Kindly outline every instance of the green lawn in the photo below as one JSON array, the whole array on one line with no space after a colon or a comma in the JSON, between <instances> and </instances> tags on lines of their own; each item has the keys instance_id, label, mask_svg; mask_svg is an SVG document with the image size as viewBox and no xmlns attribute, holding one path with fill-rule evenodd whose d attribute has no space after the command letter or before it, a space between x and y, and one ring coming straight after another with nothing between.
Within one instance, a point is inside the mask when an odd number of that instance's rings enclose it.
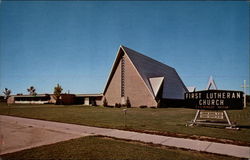
<instances>
[{"instance_id":1,"label":"green lawn","mask_svg":"<svg viewBox=\"0 0 250 160\"><path fill-rule=\"evenodd\" d=\"M35 148L13 153L4 155L1 156L3 160L8 159L16 159L20 160L24 159L26 160L33 159L58 159L67 160L71 159L92 160L129 160L175 160L209 160L232 160L237 158L216 155L197 152L191 151L186 151L178 149L172 149L164 147L160 147L145 145L145 144L109 139L101 137L85 137L81 138L67 141L45 146Z\"/></svg>"},{"instance_id":2,"label":"green lawn","mask_svg":"<svg viewBox=\"0 0 250 160\"><path fill-rule=\"evenodd\" d=\"M186 122L191 120L194 116L196 111L192 109L174 108L164 108L154 109L148 108L144 109L136 108L131 108L127 109L127 128L124 128L124 117L123 108L116 108L94 107L77 105L67 106L45 105L12 105L9 107L5 104L1 104L0 109L0 114L39 119L84 125L103 127L123 129L137 130L142 131L154 131L166 133L180 133L188 136L193 135L204 136L227 139L238 141L247 142L250 144L250 109L249 105L248 108L243 110L233 111L228 112L232 120L237 122L242 127L239 131L233 130L228 130L220 128L204 127L185 127Z\"/></svg>"}]
</instances>

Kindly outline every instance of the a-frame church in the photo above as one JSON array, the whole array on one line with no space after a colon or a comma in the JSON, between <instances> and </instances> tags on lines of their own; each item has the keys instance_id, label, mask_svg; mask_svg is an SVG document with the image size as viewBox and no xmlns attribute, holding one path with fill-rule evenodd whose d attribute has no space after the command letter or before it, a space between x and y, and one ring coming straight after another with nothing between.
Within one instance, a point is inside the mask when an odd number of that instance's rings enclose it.
<instances>
[{"instance_id":1,"label":"a-frame church","mask_svg":"<svg viewBox=\"0 0 250 160\"><path fill-rule=\"evenodd\" d=\"M106 84L103 94L107 101L109 105L114 106L116 103L125 104L128 97L132 107L138 107L144 105L149 107L154 106L158 106L165 104L169 101L170 102L176 101L184 99L184 93L188 91L186 87L177 73L175 69L144 55L137 52L124 46L120 46L117 55Z\"/></svg>"}]
</instances>

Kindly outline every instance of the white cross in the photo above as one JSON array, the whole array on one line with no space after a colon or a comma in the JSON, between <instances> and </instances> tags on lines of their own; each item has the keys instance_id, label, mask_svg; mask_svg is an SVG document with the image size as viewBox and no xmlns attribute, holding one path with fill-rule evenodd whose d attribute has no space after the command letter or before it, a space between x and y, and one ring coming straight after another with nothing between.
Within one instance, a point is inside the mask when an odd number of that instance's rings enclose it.
<instances>
[{"instance_id":1,"label":"white cross","mask_svg":"<svg viewBox=\"0 0 250 160\"><path fill-rule=\"evenodd\" d=\"M249 85L246 84L246 80L244 80L244 84L240 86L243 88L244 92L244 108L246 108L246 96L247 92L246 91L248 87L249 89Z\"/></svg>"},{"instance_id":2,"label":"white cross","mask_svg":"<svg viewBox=\"0 0 250 160\"><path fill-rule=\"evenodd\" d=\"M249 85L246 84L246 80L244 80L244 84L240 86L242 87L240 88L243 88L244 92L244 94L248 94L246 92L247 88L249 88Z\"/></svg>"}]
</instances>

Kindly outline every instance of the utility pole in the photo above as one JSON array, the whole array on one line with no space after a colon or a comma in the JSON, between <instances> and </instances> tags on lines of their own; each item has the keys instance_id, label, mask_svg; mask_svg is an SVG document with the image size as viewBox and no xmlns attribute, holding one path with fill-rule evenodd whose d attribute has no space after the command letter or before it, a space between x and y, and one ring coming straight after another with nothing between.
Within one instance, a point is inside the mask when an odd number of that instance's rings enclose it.
<instances>
[{"instance_id":1,"label":"utility pole","mask_svg":"<svg viewBox=\"0 0 250 160\"><path fill-rule=\"evenodd\" d=\"M246 99L247 91L246 91L248 87L249 89L249 85L246 84L246 80L244 80L244 84L240 86L243 88L244 94L244 108L246 108Z\"/></svg>"}]
</instances>

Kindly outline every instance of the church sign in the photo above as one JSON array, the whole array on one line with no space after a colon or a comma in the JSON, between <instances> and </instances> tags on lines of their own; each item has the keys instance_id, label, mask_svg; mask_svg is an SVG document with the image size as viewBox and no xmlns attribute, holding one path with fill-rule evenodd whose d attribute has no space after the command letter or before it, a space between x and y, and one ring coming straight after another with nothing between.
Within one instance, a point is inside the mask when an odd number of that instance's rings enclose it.
<instances>
[{"instance_id":1,"label":"church sign","mask_svg":"<svg viewBox=\"0 0 250 160\"><path fill-rule=\"evenodd\" d=\"M241 91L218 90L217 90L206 90L202 91L192 92L185 93L185 104L190 108L196 109L213 110L238 110L243 109L243 92Z\"/></svg>"}]
</instances>

